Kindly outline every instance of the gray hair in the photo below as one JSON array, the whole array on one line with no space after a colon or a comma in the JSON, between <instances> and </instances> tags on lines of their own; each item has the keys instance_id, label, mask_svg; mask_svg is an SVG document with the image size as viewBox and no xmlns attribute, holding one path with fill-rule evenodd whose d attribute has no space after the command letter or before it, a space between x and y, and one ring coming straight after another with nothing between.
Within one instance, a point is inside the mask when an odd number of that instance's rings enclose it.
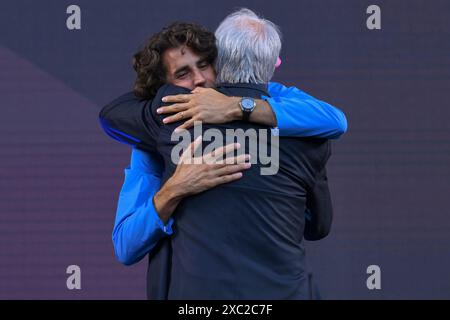
<instances>
[{"instance_id":1,"label":"gray hair","mask_svg":"<svg viewBox=\"0 0 450 320\"><path fill-rule=\"evenodd\" d=\"M218 56L216 60L217 83L253 83L257 84L266 83L272 78L277 60L281 49L281 35L277 26L270 21L259 17L252 11L248 9L240 9L226 17L219 26L215 33L218 52Z\"/></svg>"}]
</instances>

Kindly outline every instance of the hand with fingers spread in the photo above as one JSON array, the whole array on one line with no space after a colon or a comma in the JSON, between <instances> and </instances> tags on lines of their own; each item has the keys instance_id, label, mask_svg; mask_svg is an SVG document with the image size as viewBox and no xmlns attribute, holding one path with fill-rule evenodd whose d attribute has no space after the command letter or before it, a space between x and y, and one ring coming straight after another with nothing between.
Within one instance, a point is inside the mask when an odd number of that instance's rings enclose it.
<instances>
[{"instance_id":1,"label":"hand with fingers spread","mask_svg":"<svg viewBox=\"0 0 450 320\"><path fill-rule=\"evenodd\" d=\"M165 222L169 219L179 202L185 197L205 191L219 185L237 180L242 177L242 171L250 168L250 155L244 154L238 156L228 157L226 155L240 148L240 145L236 143L227 145L216 149L214 151L200 157L195 157L195 152L202 142L202 136L199 136L183 153L173 175L167 181L154 198L154 204L160 218Z\"/></svg>"},{"instance_id":2,"label":"hand with fingers spread","mask_svg":"<svg viewBox=\"0 0 450 320\"><path fill-rule=\"evenodd\" d=\"M239 106L240 97L229 97L211 88L206 88L198 87L189 94L182 94L171 96L167 96L163 98L163 102L176 103L172 105L164 107L160 107L156 112L160 114L172 114L162 121L167 124L179 121L185 121L182 125L177 128L177 130L190 128L194 125L194 121L201 121L205 123L225 123L242 118L242 112Z\"/></svg>"}]
</instances>

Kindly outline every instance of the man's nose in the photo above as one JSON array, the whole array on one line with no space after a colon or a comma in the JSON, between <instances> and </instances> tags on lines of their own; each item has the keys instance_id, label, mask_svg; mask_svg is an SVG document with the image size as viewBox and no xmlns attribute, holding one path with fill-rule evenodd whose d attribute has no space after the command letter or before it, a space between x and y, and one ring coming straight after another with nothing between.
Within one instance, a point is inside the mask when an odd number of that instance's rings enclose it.
<instances>
[{"instance_id":1,"label":"man's nose","mask_svg":"<svg viewBox=\"0 0 450 320\"><path fill-rule=\"evenodd\" d=\"M204 87L206 82L206 78L203 75L198 69L195 73L194 79L194 83L196 87Z\"/></svg>"}]
</instances>

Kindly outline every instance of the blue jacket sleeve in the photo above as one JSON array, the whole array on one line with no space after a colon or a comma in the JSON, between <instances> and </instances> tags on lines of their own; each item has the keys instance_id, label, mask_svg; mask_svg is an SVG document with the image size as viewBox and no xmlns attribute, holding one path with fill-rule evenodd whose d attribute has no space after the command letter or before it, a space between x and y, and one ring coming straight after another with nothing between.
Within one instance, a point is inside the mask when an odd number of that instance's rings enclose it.
<instances>
[{"instance_id":1,"label":"blue jacket sleeve","mask_svg":"<svg viewBox=\"0 0 450 320\"><path fill-rule=\"evenodd\" d=\"M132 149L131 162L129 167L125 169L125 180L120 193L118 203L115 222L112 237L116 257L122 263L126 265L131 265L141 260L146 254L150 252L162 237L172 234L172 230L173 218L169 219L166 225L161 221L155 209L153 202L153 197L160 187L161 181L160 177L162 165L158 157L154 154L137 149Z\"/></svg>"},{"instance_id":2,"label":"blue jacket sleeve","mask_svg":"<svg viewBox=\"0 0 450 320\"><path fill-rule=\"evenodd\" d=\"M347 121L343 112L327 103L319 100L294 87L286 87L280 84L271 82L269 85L269 93L272 97L263 97L271 106L276 117L280 136L315 137L321 138L336 139L347 131Z\"/></svg>"}]
</instances>

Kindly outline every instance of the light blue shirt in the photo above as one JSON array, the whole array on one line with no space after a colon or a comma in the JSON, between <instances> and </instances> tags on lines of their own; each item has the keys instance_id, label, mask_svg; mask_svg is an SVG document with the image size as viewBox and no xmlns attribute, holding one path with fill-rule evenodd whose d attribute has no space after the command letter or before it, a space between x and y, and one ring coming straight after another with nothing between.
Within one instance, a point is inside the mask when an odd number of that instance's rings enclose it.
<instances>
[{"instance_id":1,"label":"light blue shirt","mask_svg":"<svg viewBox=\"0 0 450 320\"><path fill-rule=\"evenodd\" d=\"M116 257L123 264L130 265L139 261L154 248L157 243L162 237L169 236L173 233L172 226L174 221L171 217L166 224L162 222L157 213L153 203L153 197L160 188L162 168L158 155L132 148L130 165L125 169L125 180L120 192L112 238ZM319 100L294 87L286 87L277 83L269 83L269 93L271 97L263 97L271 106L275 114L278 125L277 129L280 136L315 137L335 139L347 131L347 121L343 112L327 103Z\"/></svg>"}]
</instances>

